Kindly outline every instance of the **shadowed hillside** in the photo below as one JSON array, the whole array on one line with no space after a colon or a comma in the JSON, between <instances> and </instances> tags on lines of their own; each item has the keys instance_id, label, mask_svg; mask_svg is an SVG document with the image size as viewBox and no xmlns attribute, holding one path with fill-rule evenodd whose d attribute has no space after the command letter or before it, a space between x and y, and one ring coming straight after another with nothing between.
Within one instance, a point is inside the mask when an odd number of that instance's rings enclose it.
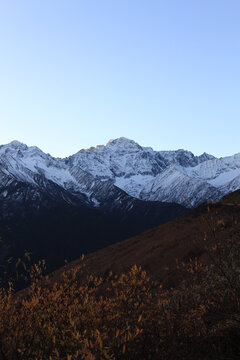
<instances>
[{"instance_id":1,"label":"shadowed hillside","mask_svg":"<svg viewBox=\"0 0 240 360\"><path fill-rule=\"evenodd\" d=\"M21 202L21 207L13 207L12 216L8 218L0 218L0 234L4 240L3 247L5 246L8 256L14 256L19 257L27 248L32 254L32 261L35 262L42 258L46 259L48 266L48 270L52 271L64 265L64 260L71 261L77 259L83 253L89 253L123 240L144 230L173 219L186 213L187 209L180 205L155 202L146 202L131 198L130 209L126 208L115 210L115 213L107 212L94 209L81 205L76 206L47 199L47 207L41 199L38 206L38 212L33 207L32 201ZM6 211L4 202L0 202L0 214ZM0 248L0 254L4 254L4 249Z\"/></svg>"},{"instance_id":2,"label":"shadowed hillside","mask_svg":"<svg viewBox=\"0 0 240 360\"><path fill-rule=\"evenodd\" d=\"M97 252L87 255L85 262L87 272L101 275L110 270L119 274L130 269L132 265L136 264L141 266L156 279L163 281L169 285L173 285L177 281L178 275L176 271L176 260L183 261L187 261L191 258L198 257L200 260L207 261L205 246L215 241L214 236L219 240L239 238L240 234L240 191L237 191L224 197L220 202L214 203L204 204L195 209L190 213L186 215L167 223L146 231L136 236L103 249ZM78 264L78 260L68 266L73 267ZM59 271L55 276L59 276Z\"/></svg>"}]
</instances>

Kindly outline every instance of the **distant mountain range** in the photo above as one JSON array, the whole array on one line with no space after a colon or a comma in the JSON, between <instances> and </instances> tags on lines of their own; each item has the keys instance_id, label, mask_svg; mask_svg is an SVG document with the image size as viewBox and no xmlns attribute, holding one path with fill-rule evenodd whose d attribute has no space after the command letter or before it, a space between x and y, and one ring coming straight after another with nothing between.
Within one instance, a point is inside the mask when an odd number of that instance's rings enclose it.
<instances>
[{"instance_id":1,"label":"distant mountain range","mask_svg":"<svg viewBox=\"0 0 240 360\"><path fill-rule=\"evenodd\" d=\"M204 153L200 156L194 156L191 152L180 149L175 151L155 151L149 147L142 147L133 141L122 137L118 139L110 141L106 146L99 146L86 150L82 150L76 154L70 157L67 161L71 166L77 166L90 173L96 178L102 181L110 181L130 195L143 200L159 201L177 203L186 206L196 206L205 201L210 200L218 200L224 195L240 188L240 154L218 159L211 155Z\"/></svg>"},{"instance_id":2,"label":"distant mountain range","mask_svg":"<svg viewBox=\"0 0 240 360\"><path fill-rule=\"evenodd\" d=\"M218 159L211 155L205 153L200 156L194 156L191 152L183 150L169 151L155 151L149 147L142 147L132 140L122 137L115 140L109 141L106 146L99 146L84 150L64 159L55 158L43 152L37 147L29 147L17 141L0 147L0 176L1 184L0 200L9 196L7 187L11 184L18 182L24 183L44 192L56 199L61 199L69 204L84 203L95 208L109 208L111 198L111 211L119 207L123 197L127 194L140 200L168 202L181 204L185 206L195 206L207 200L217 200L226 194L240 188L240 154Z\"/></svg>"},{"instance_id":3,"label":"distant mountain range","mask_svg":"<svg viewBox=\"0 0 240 360\"><path fill-rule=\"evenodd\" d=\"M58 265L66 258L70 259L77 258L82 251L89 252L138 233L144 230L168 221L186 212L186 207L196 206L207 200L219 200L223 195L240 188L240 154L218 159L205 153L200 156L194 156L191 152L183 150L171 151L155 151L151 148L142 147L132 140L121 138L109 141L107 145L83 150L65 159L55 158L36 147L30 147L17 141L0 146L0 232L7 240L7 248L15 249L16 254L25 248L32 249L40 256L49 258ZM7 251L1 251L0 257Z\"/></svg>"}]
</instances>

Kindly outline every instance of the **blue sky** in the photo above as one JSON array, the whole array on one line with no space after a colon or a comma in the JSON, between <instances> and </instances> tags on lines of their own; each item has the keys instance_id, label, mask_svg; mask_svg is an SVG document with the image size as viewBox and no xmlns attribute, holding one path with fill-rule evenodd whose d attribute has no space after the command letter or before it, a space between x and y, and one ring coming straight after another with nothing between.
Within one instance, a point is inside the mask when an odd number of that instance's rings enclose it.
<instances>
[{"instance_id":1,"label":"blue sky","mask_svg":"<svg viewBox=\"0 0 240 360\"><path fill-rule=\"evenodd\" d=\"M157 150L184 148L199 154L205 151L218 156L229 155L240 151L240 0L167 0L40 0L0 0L0 144L16 139L31 145L36 145L55 156L67 156L82 148L105 143L110 139L124 136Z\"/></svg>"}]
</instances>

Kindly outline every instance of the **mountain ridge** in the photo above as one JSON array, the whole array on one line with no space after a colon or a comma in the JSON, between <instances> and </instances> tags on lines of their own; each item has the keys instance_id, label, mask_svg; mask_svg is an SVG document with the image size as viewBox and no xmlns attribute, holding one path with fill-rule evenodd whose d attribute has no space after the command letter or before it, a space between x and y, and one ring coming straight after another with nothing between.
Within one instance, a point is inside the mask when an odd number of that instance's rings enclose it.
<instances>
[{"instance_id":1,"label":"mountain ridge","mask_svg":"<svg viewBox=\"0 0 240 360\"><path fill-rule=\"evenodd\" d=\"M86 196L93 207L101 206L95 194L96 182L99 188L106 181L131 196L146 201L174 202L186 206L196 206L205 201L212 200L218 200L228 192L236 190L240 187L240 154L221 158L217 158L206 153L196 157L192 152L183 149L166 151L156 151L149 147L143 147L134 141L123 137L109 141L106 145L100 145L87 149L83 149L66 158L55 158L34 146L30 147L16 140L0 147L0 171L25 182L35 183L34 174L42 175L73 194L82 193Z\"/></svg>"}]
</instances>

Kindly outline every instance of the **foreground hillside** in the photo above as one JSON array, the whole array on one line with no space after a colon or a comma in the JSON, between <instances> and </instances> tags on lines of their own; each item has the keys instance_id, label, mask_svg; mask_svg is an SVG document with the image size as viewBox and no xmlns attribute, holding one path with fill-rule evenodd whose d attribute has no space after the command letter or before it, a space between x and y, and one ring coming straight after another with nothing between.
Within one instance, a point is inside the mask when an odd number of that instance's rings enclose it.
<instances>
[{"instance_id":1,"label":"foreground hillside","mask_svg":"<svg viewBox=\"0 0 240 360\"><path fill-rule=\"evenodd\" d=\"M124 359L128 360L135 359L188 359L205 360L216 359L239 359L240 353L240 239L239 235L240 191L227 197L217 204L200 207L191 214L173 222L144 233L139 236L98 252L69 265L47 278L41 278L41 272L45 264L38 264L31 271L32 284L28 290L14 295L11 289L7 292L0 292L0 351L1 359L65 359L69 360L88 359ZM119 261L115 256L119 252ZM167 228L170 234L167 239Z\"/></svg>"}]
</instances>

